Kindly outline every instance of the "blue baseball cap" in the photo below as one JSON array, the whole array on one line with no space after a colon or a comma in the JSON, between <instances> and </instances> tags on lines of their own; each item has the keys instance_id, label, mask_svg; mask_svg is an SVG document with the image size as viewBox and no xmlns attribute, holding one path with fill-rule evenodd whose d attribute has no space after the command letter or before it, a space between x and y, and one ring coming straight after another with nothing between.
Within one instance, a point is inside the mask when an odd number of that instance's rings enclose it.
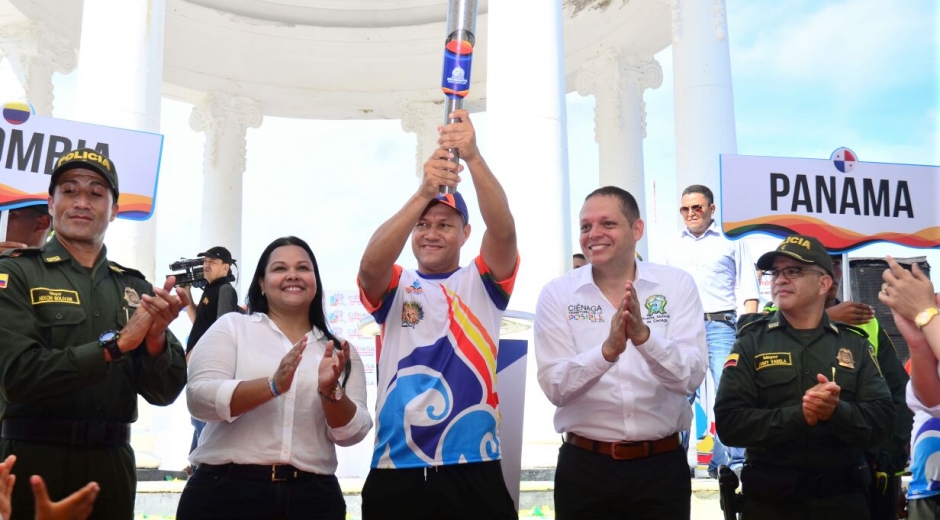
<instances>
[{"instance_id":1,"label":"blue baseball cap","mask_svg":"<svg viewBox=\"0 0 940 520\"><path fill-rule=\"evenodd\" d=\"M465 224L469 224L469 215L467 206L462 196L458 191L453 193L443 194L439 194L435 199L431 201L431 205L436 202L444 204L456 210L461 216Z\"/></svg>"}]
</instances>

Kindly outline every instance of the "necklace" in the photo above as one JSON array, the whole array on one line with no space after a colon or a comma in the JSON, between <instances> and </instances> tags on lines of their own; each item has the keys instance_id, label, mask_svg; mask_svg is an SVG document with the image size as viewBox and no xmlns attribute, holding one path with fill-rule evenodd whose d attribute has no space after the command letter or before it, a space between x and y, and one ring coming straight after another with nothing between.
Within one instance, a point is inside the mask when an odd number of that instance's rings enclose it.
<instances>
[{"instance_id":1,"label":"necklace","mask_svg":"<svg viewBox=\"0 0 940 520\"><path fill-rule=\"evenodd\" d=\"M296 344L310 330L310 326L305 329L301 328L301 330L292 330L287 327L283 326L279 320L269 314L269 317L274 324L288 339L292 345Z\"/></svg>"}]
</instances>

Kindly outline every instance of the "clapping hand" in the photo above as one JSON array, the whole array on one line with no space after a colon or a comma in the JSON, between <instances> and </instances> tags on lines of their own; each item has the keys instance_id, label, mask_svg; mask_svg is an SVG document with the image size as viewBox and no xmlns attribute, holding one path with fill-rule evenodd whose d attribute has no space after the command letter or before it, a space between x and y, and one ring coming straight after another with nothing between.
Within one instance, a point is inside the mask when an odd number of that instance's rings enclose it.
<instances>
[{"instance_id":1,"label":"clapping hand","mask_svg":"<svg viewBox=\"0 0 940 520\"><path fill-rule=\"evenodd\" d=\"M831 416L839 402L839 397L842 389L833 381L829 381L823 374L817 374L817 378L818 384L806 391L802 400L802 409L806 423L813 427L820 420L828 420Z\"/></svg>"},{"instance_id":2,"label":"clapping hand","mask_svg":"<svg viewBox=\"0 0 940 520\"><path fill-rule=\"evenodd\" d=\"M302 360L303 353L307 345L307 335L305 334L282 359L273 377L273 380L278 393L281 394L290 391L297 368Z\"/></svg>"}]
</instances>

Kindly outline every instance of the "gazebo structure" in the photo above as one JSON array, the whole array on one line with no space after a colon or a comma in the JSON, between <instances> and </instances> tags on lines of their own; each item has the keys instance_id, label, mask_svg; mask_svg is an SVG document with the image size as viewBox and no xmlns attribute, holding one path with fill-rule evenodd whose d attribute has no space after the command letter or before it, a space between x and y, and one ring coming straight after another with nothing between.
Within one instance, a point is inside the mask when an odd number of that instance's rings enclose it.
<instances>
[{"instance_id":1,"label":"gazebo structure","mask_svg":"<svg viewBox=\"0 0 940 520\"><path fill-rule=\"evenodd\" d=\"M416 134L416 172L436 145L436 129L443 119L440 80L448 1L441 0L0 0L0 55L9 60L37 112L51 116L54 99L51 75L77 69L76 120L159 133L161 96L192 103L191 127L206 134L203 171L206 187L202 208L201 243L224 243L241 258L242 185L246 164L246 130L260 126L265 116L323 119L400 119L403 129ZM480 0L468 109L487 112L491 133L486 159L497 171L514 172L501 178L507 193L541 200L540 207L558 211L514 212L518 230L540 230L519 234L519 249L527 261L518 275L513 307L531 312L542 283L564 272L568 264L570 235L565 94L572 91L596 97L595 139L599 146L599 185L618 185L645 201L643 142L645 135L644 90L662 85L662 68L652 56L672 44L678 186L701 183L718 189L719 154L737 152L724 0ZM155 274L155 220L114 224L107 237L110 258L139 268L152 280Z\"/></svg>"}]
</instances>

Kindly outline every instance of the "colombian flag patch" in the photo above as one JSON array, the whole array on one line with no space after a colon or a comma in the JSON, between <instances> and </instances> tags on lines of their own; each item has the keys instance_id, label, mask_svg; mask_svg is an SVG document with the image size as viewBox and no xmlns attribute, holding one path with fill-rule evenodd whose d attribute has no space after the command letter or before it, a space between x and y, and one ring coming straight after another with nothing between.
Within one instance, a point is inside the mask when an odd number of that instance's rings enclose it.
<instances>
[{"instance_id":1,"label":"colombian flag patch","mask_svg":"<svg viewBox=\"0 0 940 520\"><path fill-rule=\"evenodd\" d=\"M0 289L4 289L6 288L8 283L9 275L4 273L0 273Z\"/></svg>"},{"instance_id":2,"label":"colombian flag patch","mask_svg":"<svg viewBox=\"0 0 940 520\"><path fill-rule=\"evenodd\" d=\"M724 364L723 369L727 369L727 368L736 366L738 362L740 356L736 353L731 353Z\"/></svg>"}]
</instances>

